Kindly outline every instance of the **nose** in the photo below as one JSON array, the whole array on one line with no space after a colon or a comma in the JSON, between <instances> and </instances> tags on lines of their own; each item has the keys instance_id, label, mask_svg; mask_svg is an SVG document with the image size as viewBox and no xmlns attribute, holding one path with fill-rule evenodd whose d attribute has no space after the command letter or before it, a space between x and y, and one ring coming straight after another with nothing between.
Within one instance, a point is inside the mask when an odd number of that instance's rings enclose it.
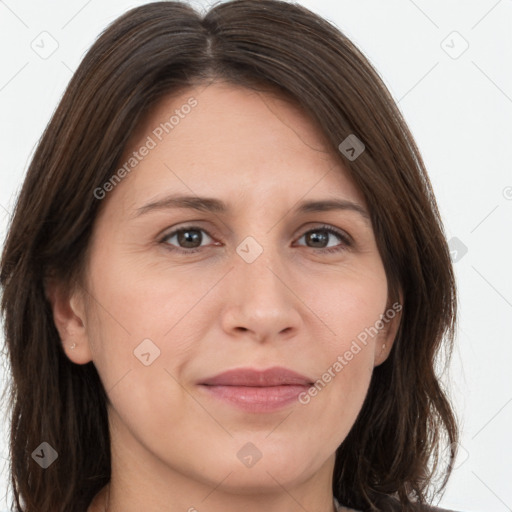
<instances>
[{"instance_id":1,"label":"nose","mask_svg":"<svg viewBox=\"0 0 512 512\"><path fill-rule=\"evenodd\" d=\"M301 320L299 306L302 302L293 291L293 283L290 271L286 267L278 250L265 249L255 260L250 263L236 253L234 257L234 268L229 274L229 282L226 297L226 302L222 317L222 328L231 336L242 338L251 338L259 342L269 342L292 337L297 333Z\"/></svg>"}]
</instances>

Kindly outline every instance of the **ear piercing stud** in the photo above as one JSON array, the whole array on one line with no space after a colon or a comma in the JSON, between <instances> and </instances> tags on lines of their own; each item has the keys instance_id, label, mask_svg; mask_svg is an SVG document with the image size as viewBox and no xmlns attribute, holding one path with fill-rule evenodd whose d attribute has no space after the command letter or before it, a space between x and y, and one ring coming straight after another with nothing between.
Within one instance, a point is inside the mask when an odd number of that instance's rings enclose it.
<instances>
[{"instance_id":1,"label":"ear piercing stud","mask_svg":"<svg viewBox=\"0 0 512 512\"><path fill-rule=\"evenodd\" d=\"M74 343L69 347L73 350L76 348L76 343Z\"/></svg>"}]
</instances>

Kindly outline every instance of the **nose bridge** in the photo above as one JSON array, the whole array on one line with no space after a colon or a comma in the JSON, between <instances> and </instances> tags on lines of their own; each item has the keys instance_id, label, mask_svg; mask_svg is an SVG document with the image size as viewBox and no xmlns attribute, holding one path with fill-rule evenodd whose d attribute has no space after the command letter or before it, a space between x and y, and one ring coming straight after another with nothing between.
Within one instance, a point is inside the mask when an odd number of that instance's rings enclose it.
<instances>
[{"instance_id":1,"label":"nose bridge","mask_svg":"<svg viewBox=\"0 0 512 512\"><path fill-rule=\"evenodd\" d=\"M251 236L246 238L237 246L234 272L232 278L233 282L228 328L248 330L258 335L259 339L265 339L276 335L297 325L299 315L294 306L293 295L287 285L289 274L284 263L283 249L273 240L273 236L268 234L264 236L260 235L259 239L265 238L263 243Z\"/></svg>"},{"instance_id":2,"label":"nose bridge","mask_svg":"<svg viewBox=\"0 0 512 512\"><path fill-rule=\"evenodd\" d=\"M236 264L237 270L237 279L239 279L242 286L246 285L252 296L256 298L274 295L280 296L286 293L286 288L283 283L284 276L278 274L282 274L284 269L282 248L278 247L273 238L272 234L267 233L261 243L253 236L246 237L238 246L236 250L239 259ZM259 240L262 240L263 236L259 235ZM274 301L278 297L273 297Z\"/></svg>"}]
</instances>

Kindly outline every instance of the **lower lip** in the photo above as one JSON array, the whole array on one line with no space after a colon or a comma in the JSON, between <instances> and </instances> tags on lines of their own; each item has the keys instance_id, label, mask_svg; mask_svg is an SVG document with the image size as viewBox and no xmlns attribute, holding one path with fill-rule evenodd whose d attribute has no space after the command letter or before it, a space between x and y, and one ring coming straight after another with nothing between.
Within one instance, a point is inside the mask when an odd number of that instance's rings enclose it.
<instances>
[{"instance_id":1,"label":"lower lip","mask_svg":"<svg viewBox=\"0 0 512 512\"><path fill-rule=\"evenodd\" d=\"M201 385L209 394L220 400L228 403L249 412L270 412L278 410L292 403L297 401L299 394L308 390L310 386L304 385L287 385L263 387L233 386L217 385Z\"/></svg>"}]
</instances>

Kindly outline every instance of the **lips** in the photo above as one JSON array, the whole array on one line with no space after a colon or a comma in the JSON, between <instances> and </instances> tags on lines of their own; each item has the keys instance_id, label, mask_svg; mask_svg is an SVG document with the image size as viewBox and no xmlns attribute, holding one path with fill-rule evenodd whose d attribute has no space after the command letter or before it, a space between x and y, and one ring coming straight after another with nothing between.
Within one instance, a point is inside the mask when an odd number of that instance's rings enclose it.
<instances>
[{"instance_id":1,"label":"lips","mask_svg":"<svg viewBox=\"0 0 512 512\"><path fill-rule=\"evenodd\" d=\"M230 370L198 382L200 389L210 397L247 412L258 413L267 413L275 411L297 402L298 396L309 388L313 384L311 379L294 371L280 367L275 367L263 370L257 370L249 368L241 368Z\"/></svg>"},{"instance_id":2,"label":"lips","mask_svg":"<svg viewBox=\"0 0 512 512\"><path fill-rule=\"evenodd\" d=\"M291 370L280 367L275 367L264 370L257 370L249 368L242 368L230 370L217 375L200 382L200 384L211 386L236 386L259 387L267 387L289 385L297 385L308 386L312 385L312 381L307 377Z\"/></svg>"}]
</instances>

